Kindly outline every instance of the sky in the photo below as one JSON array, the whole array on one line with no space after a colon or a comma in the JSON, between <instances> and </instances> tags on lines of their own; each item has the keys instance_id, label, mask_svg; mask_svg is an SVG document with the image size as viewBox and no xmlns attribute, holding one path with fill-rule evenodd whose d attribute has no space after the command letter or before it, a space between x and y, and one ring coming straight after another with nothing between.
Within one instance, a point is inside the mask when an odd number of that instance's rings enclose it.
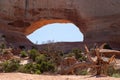
<instances>
[{"instance_id":1,"label":"sky","mask_svg":"<svg viewBox=\"0 0 120 80\"><path fill-rule=\"evenodd\" d=\"M43 44L49 42L47 41L58 42L76 42L83 41L83 35L80 31L79 28L77 28L74 24L70 23L52 23L54 24L49 24L42 27L38 29L31 34L27 36L28 39L35 44Z\"/></svg>"}]
</instances>

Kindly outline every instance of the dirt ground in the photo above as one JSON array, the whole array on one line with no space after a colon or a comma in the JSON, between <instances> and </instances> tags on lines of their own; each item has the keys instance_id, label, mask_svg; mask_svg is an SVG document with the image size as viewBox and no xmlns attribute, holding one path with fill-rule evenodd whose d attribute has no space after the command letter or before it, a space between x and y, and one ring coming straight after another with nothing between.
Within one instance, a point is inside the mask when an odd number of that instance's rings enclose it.
<instances>
[{"instance_id":1,"label":"dirt ground","mask_svg":"<svg viewBox=\"0 0 120 80\"><path fill-rule=\"evenodd\" d=\"M83 76L69 75L39 75L31 74L17 73L0 73L0 80L120 80L120 78L107 77L103 77L89 76Z\"/></svg>"}]
</instances>

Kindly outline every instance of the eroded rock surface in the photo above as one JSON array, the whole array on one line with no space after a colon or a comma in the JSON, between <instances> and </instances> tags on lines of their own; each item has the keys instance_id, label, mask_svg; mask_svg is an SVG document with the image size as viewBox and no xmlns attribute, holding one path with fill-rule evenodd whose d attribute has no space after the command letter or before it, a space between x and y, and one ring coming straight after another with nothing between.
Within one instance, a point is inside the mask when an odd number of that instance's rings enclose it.
<instances>
[{"instance_id":1,"label":"eroded rock surface","mask_svg":"<svg viewBox=\"0 0 120 80\"><path fill-rule=\"evenodd\" d=\"M44 25L57 22L65 23L70 22L74 23L75 25L79 27L80 31L82 31L82 32L84 36L84 41L90 43L94 43L96 42L101 43L106 42L110 44L114 49L119 49L120 47L120 7L120 0L53 0L55 1L47 0L0 0L0 29L7 31L7 30L24 34L22 38L26 38L24 36L29 34L36 30ZM22 41L20 37L18 36L16 36L20 41L15 42L18 43ZM8 38L11 39L13 38Z\"/></svg>"}]
</instances>

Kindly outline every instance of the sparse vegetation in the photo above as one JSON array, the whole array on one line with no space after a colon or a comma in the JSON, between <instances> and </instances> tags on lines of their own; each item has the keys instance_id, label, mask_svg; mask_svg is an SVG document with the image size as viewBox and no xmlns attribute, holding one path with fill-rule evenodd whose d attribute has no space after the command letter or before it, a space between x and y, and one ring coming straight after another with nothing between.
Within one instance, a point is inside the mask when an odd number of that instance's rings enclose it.
<instances>
[{"instance_id":1,"label":"sparse vegetation","mask_svg":"<svg viewBox=\"0 0 120 80\"><path fill-rule=\"evenodd\" d=\"M54 72L55 68L54 64L48 61L47 62L43 61L40 65L40 69L42 73L45 72Z\"/></svg>"},{"instance_id":2,"label":"sparse vegetation","mask_svg":"<svg viewBox=\"0 0 120 80\"><path fill-rule=\"evenodd\" d=\"M39 54L39 53L36 49L31 49L33 50L30 50L28 55L30 56L28 57L34 61L35 61L35 59Z\"/></svg>"},{"instance_id":3,"label":"sparse vegetation","mask_svg":"<svg viewBox=\"0 0 120 80\"><path fill-rule=\"evenodd\" d=\"M21 57L23 57L19 59L25 60L23 59L28 59L28 63L24 64L20 64L20 60L17 59L5 60L0 64L0 72L20 72L34 74L41 74L45 72L54 73L59 72L60 68L59 70L60 65L61 67L61 63L65 57L66 60L68 56L68 59L69 57L67 64L66 62L67 66L64 66L68 68L75 63L74 60L71 64L70 60L71 62L73 59L71 58L73 58L78 62L83 63L81 62L85 63L87 58L84 53L80 49L76 48L75 48L68 52L64 54L64 52L60 51L58 47L57 48L57 44L49 43L45 48L40 51L38 51L38 50L34 48L28 51L24 49L22 49L19 55L16 56ZM111 68L110 66L107 73L109 76L116 77L120 77L120 72L119 70L115 70L112 65ZM74 72L72 73L79 75L85 75L90 74L87 71L87 67L82 67L82 69L78 68L77 68L73 70ZM0 48L3 49L3 47ZM27 57L29 58L24 58ZM8 52L7 54L9 54ZM71 75L71 72L70 73Z\"/></svg>"},{"instance_id":4,"label":"sparse vegetation","mask_svg":"<svg viewBox=\"0 0 120 80\"><path fill-rule=\"evenodd\" d=\"M66 57L70 57L75 56L76 59L81 62L84 61L86 61L86 57L85 56L80 49L76 48L73 48L75 49L71 49L73 50L65 55Z\"/></svg>"},{"instance_id":5,"label":"sparse vegetation","mask_svg":"<svg viewBox=\"0 0 120 80\"><path fill-rule=\"evenodd\" d=\"M49 60L49 58L48 60L49 56L44 54L40 54L38 50L37 49L33 49L29 51L28 54L29 58L33 61L29 63L21 66L19 69L20 72L28 73L35 74L40 74L44 72L53 72L55 68L55 65L53 64L54 63ZM20 55L25 57L27 53L24 51L21 52L22 55Z\"/></svg>"},{"instance_id":6,"label":"sparse vegetation","mask_svg":"<svg viewBox=\"0 0 120 80\"><path fill-rule=\"evenodd\" d=\"M36 56L35 61L37 64L41 64L42 62L47 61L47 59L45 55L43 54L38 55L40 56Z\"/></svg>"},{"instance_id":7,"label":"sparse vegetation","mask_svg":"<svg viewBox=\"0 0 120 80\"><path fill-rule=\"evenodd\" d=\"M81 53L83 52L79 49L75 48L72 50L72 54L73 52L75 57L78 61L82 61L81 62L86 60L86 58L84 54Z\"/></svg>"},{"instance_id":8,"label":"sparse vegetation","mask_svg":"<svg viewBox=\"0 0 120 80\"><path fill-rule=\"evenodd\" d=\"M46 54L44 55L48 58L46 59L52 62L56 65L56 68L59 64L60 66L61 59L62 61L63 52L58 49L57 44L58 43L54 43L50 42L40 51L42 54Z\"/></svg>"},{"instance_id":9,"label":"sparse vegetation","mask_svg":"<svg viewBox=\"0 0 120 80\"><path fill-rule=\"evenodd\" d=\"M120 78L120 73L115 73L110 77L113 77Z\"/></svg>"},{"instance_id":10,"label":"sparse vegetation","mask_svg":"<svg viewBox=\"0 0 120 80\"><path fill-rule=\"evenodd\" d=\"M41 73L40 69L40 65L35 63L29 63L24 65L23 65L19 68L19 72L27 73L36 74L40 74Z\"/></svg>"},{"instance_id":11,"label":"sparse vegetation","mask_svg":"<svg viewBox=\"0 0 120 80\"><path fill-rule=\"evenodd\" d=\"M1 70L0 71L5 72L14 72L18 70L20 66L19 62L20 64L20 61L16 59L11 59L13 60L8 60L2 63L1 64Z\"/></svg>"},{"instance_id":12,"label":"sparse vegetation","mask_svg":"<svg viewBox=\"0 0 120 80\"><path fill-rule=\"evenodd\" d=\"M109 76L114 77L119 77L120 79L120 70L115 70L113 66L109 66L107 73Z\"/></svg>"},{"instance_id":13,"label":"sparse vegetation","mask_svg":"<svg viewBox=\"0 0 120 80\"><path fill-rule=\"evenodd\" d=\"M77 75L87 75L88 74L87 69L80 69L79 71L79 68L76 72Z\"/></svg>"},{"instance_id":14,"label":"sparse vegetation","mask_svg":"<svg viewBox=\"0 0 120 80\"><path fill-rule=\"evenodd\" d=\"M1 49L5 49L5 44L3 42L0 46Z\"/></svg>"},{"instance_id":15,"label":"sparse vegetation","mask_svg":"<svg viewBox=\"0 0 120 80\"><path fill-rule=\"evenodd\" d=\"M22 57L23 58L28 56L26 50L25 52L24 50L20 52L20 57Z\"/></svg>"},{"instance_id":16,"label":"sparse vegetation","mask_svg":"<svg viewBox=\"0 0 120 80\"><path fill-rule=\"evenodd\" d=\"M20 67L19 71L22 72L35 74L39 74L45 72L53 72L55 67L52 62L48 61L47 60L46 56L42 54L38 54L40 55L36 56L35 61L27 64Z\"/></svg>"}]
</instances>

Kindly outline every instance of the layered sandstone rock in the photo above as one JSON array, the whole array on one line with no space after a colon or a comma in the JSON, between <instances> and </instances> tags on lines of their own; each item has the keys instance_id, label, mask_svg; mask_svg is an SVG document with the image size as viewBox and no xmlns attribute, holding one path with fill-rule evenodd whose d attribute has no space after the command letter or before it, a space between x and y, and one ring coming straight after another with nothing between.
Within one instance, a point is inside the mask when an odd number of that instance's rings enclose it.
<instances>
[{"instance_id":1,"label":"layered sandstone rock","mask_svg":"<svg viewBox=\"0 0 120 80\"><path fill-rule=\"evenodd\" d=\"M120 48L120 7L120 1L118 0L53 0L55 1L47 0L0 0L0 29L7 31L7 30L11 31L15 32L14 31L24 34L22 38L26 38L24 36L29 34L36 30L44 25L57 22L64 23L72 22L73 23L80 28L80 32L81 30L84 36L84 41L89 43L93 43L96 42L101 43L106 42L110 44L113 48L118 49ZM18 38L19 39L19 36L15 36ZM18 41L18 42L19 43L21 41Z\"/></svg>"}]
</instances>

